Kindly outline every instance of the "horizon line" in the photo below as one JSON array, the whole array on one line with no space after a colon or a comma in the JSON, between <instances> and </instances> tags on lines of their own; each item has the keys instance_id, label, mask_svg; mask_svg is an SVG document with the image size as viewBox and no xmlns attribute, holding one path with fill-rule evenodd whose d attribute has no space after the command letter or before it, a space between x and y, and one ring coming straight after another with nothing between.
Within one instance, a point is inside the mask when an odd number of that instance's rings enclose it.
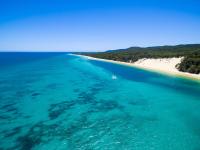
<instances>
[{"instance_id":1,"label":"horizon line","mask_svg":"<svg viewBox=\"0 0 200 150\"><path fill-rule=\"evenodd\" d=\"M92 51L94 50L89 51L83 50L76 50L78 51L71 50L67 51L63 50L0 50L0 52L31 52L29 53L34 52L45 52L43 53L48 52L53 52L57 53L56 52L60 53L63 52L63 53L65 52L69 53L78 52L104 52L112 50L119 50L126 49L134 47L143 48L159 47L172 46L191 45L200 45L200 43L191 43L189 44L166 44L162 45L148 46L131 46L124 48L112 49L102 50L100 51L96 50Z\"/></svg>"}]
</instances>

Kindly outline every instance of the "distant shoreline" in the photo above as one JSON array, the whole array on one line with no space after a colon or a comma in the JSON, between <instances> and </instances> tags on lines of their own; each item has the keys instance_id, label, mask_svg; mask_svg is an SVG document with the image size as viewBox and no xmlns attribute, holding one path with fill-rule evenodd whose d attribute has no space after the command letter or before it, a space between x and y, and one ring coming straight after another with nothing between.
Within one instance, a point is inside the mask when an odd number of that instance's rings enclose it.
<instances>
[{"instance_id":1,"label":"distant shoreline","mask_svg":"<svg viewBox=\"0 0 200 150\"><path fill-rule=\"evenodd\" d=\"M88 59L93 60L97 60L107 62L113 63L121 65L123 65L136 68L141 69L148 71L154 72L166 75L179 77L188 79L198 81L196 82L200 82L200 74L194 74L183 72L178 71L177 68L175 71L174 68L161 69L164 67L167 67L165 66L160 65L159 67L151 66L140 63L138 63L138 61L134 63L130 63L118 61L111 60L98 58L93 57L89 56L82 55L72 54L73 55L82 57ZM150 59L154 61L157 59ZM161 61L162 61L162 59L158 59ZM172 57L171 59L173 59ZM148 60L150 60L149 58Z\"/></svg>"}]
</instances>

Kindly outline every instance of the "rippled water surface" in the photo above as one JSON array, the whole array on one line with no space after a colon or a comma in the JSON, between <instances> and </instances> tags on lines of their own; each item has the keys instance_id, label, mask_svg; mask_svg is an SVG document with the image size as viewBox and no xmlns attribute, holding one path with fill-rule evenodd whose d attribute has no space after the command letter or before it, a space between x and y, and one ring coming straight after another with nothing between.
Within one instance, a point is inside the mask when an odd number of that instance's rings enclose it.
<instances>
[{"instance_id":1,"label":"rippled water surface","mask_svg":"<svg viewBox=\"0 0 200 150\"><path fill-rule=\"evenodd\" d=\"M162 150L200 150L200 84L188 80L172 77L165 76L141 70L104 62L87 60L82 58L62 53L0 53L0 149L11 150Z\"/></svg>"}]
</instances>

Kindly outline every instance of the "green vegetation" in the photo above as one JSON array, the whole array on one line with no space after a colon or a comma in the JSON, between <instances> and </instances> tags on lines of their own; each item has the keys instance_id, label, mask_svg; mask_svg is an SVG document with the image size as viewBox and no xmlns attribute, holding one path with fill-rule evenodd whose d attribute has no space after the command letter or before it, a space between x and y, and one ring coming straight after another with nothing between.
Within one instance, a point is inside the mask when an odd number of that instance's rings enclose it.
<instances>
[{"instance_id":1,"label":"green vegetation","mask_svg":"<svg viewBox=\"0 0 200 150\"><path fill-rule=\"evenodd\" d=\"M187 45L167 46L148 47L144 48L138 47L132 47L127 49L111 50L105 52L85 53L78 53L80 54L94 57L99 58L114 60L128 62L134 62L142 58L163 58L180 57L184 57L184 58L181 63L177 65L177 67L180 71L198 74L200 73L200 44L189 44Z\"/></svg>"},{"instance_id":2,"label":"green vegetation","mask_svg":"<svg viewBox=\"0 0 200 150\"><path fill-rule=\"evenodd\" d=\"M177 65L177 67L180 71L187 72L191 73L200 74L200 52L194 52L194 54L187 56L183 59L181 63Z\"/></svg>"}]
</instances>

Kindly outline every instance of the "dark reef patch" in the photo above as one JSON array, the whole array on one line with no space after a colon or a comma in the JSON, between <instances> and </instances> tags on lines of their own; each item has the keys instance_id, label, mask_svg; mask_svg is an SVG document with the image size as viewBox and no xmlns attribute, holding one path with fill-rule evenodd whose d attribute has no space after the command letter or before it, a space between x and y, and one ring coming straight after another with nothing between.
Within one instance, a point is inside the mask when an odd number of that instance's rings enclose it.
<instances>
[{"instance_id":1,"label":"dark reef patch","mask_svg":"<svg viewBox=\"0 0 200 150\"><path fill-rule=\"evenodd\" d=\"M92 113L93 112L106 112L111 110L116 109L122 110L123 108L124 107L117 102L112 100L96 100L96 99L95 95L104 88L104 85L101 83L103 82L97 82L91 86L87 92L78 92L81 90L77 89L73 90L76 91L78 95L76 100L64 101L56 104L52 104L48 110L49 114L49 118L52 120L57 118L62 114L79 105L90 105L88 112Z\"/></svg>"},{"instance_id":2,"label":"dark reef patch","mask_svg":"<svg viewBox=\"0 0 200 150\"><path fill-rule=\"evenodd\" d=\"M16 106L15 107L16 103L11 103L3 105L0 109L4 112L6 113L10 113L17 114L18 112L18 110Z\"/></svg>"},{"instance_id":3,"label":"dark reef patch","mask_svg":"<svg viewBox=\"0 0 200 150\"><path fill-rule=\"evenodd\" d=\"M30 95L33 97L35 97L41 95L41 94L37 92Z\"/></svg>"},{"instance_id":4,"label":"dark reef patch","mask_svg":"<svg viewBox=\"0 0 200 150\"><path fill-rule=\"evenodd\" d=\"M72 108L76 103L75 101L65 101L55 104L51 104L49 109L48 110L49 114L49 118L52 120L57 118L66 111Z\"/></svg>"},{"instance_id":5,"label":"dark reef patch","mask_svg":"<svg viewBox=\"0 0 200 150\"><path fill-rule=\"evenodd\" d=\"M22 126L18 126L20 127L16 127L8 131L4 131L4 137L6 138L10 137L15 136L15 135L20 133L22 129Z\"/></svg>"},{"instance_id":6,"label":"dark reef patch","mask_svg":"<svg viewBox=\"0 0 200 150\"><path fill-rule=\"evenodd\" d=\"M56 136L56 131L57 133L56 127L57 129L59 125L55 124L51 125L46 125L42 122L39 122L30 128L28 132L23 136L18 137L16 143L17 141L17 144L15 148L20 148L20 150L30 150L36 146L41 143L45 143L48 142L48 139L44 139L41 137L45 136L50 138L54 138L52 137Z\"/></svg>"},{"instance_id":7,"label":"dark reef patch","mask_svg":"<svg viewBox=\"0 0 200 150\"><path fill-rule=\"evenodd\" d=\"M82 93L79 93L78 97L77 102L79 105L91 103L93 103L94 100L95 102L95 96L94 98L95 95L90 93L84 92L80 92Z\"/></svg>"},{"instance_id":8,"label":"dark reef patch","mask_svg":"<svg viewBox=\"0 0 200 150\"><path fill-rule=\"evenodd\" d=\"M1 109L6 109L10 107L11 107L17 103L8 103L10 104L6 104L1 107Z\"/></svg>"},{"instance_id":9,"label":"dark reef patch","mask_svg":"<svg viewBox=\"0 0 200 150\"><path fill-rule=\"evenodd\" d=\"M25 135L27 136L19 137L17 140L17 142L20 144L18 144L21 150L30 150L40 143L41 143L41 137L39 136L29 136ZM17 145L16 147L18 147Z\"/></svg>"},{"instance_id":10,"label":"dark reef patch","mask_svg":"<svg viewBox=\"0 0 200 150\"><path fill-rule=\"evenodd\" d=\"M0 120L6 120L10 118L9 116L5 115L1 115L0 118Z\"/></svg>"},{"instance_id":11,"label":"dark reef patch","mask_svg":"<svg viewBox=\"0 0 200 150\"><path fill-rule=\"evenodd\" d=\"M106 112L110 111L114 109L118 109L122 111L123 111L123 109L124 107L117 102L112 100L102 100L98 101L94 102L96 103L92 103L92 105L90 109L90 113L93 112Z\"/></svg>"},{"instance_id":12,"label":"dark reef patch","mask_svg":"<svg viewBox=\"0 0 200 150\"><path fill-rule=\"evenodd\" d=\"M104 82L100 82L95 84L90 88L90 92L93 94L96 94L105 87L105 83Z\"/></svg>"}]
</instances>

